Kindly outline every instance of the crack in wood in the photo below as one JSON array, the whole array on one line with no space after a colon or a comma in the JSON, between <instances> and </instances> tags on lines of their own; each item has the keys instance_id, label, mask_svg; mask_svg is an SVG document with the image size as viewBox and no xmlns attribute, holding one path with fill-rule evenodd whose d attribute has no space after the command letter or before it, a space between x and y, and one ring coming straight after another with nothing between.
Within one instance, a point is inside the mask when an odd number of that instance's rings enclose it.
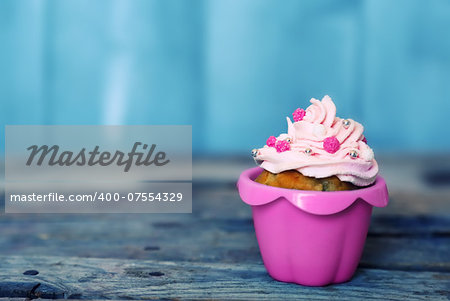
<instances>
[{"instance_id":1,"label":"crack in wood","mask_svg":"<svg viewBox=\"0 0 450 301\"><path fill-rule=\"evenodd\" d=\"M30 291L27 295L28 298L31 299L35 299L40 298L40 292L36 293L37 288L41 285L41 283L37 283Z\"/></svg>"}]
</instances>

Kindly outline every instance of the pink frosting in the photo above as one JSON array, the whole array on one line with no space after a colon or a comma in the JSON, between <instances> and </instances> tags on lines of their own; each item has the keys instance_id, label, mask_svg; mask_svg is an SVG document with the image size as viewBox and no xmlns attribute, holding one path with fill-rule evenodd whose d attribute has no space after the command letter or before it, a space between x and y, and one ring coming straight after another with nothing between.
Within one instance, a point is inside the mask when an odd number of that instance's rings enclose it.
<instances>
[{"instance_id":1,"label":"pink frosting","mask_svg":"<svg viewBox=\"0 0 450 301\"><path fill-rule=\"evenodd\" d=\"M288 117L288 133L277 136L278 141L288 141L291 149L278 153L276 148L267 146L260 148L258 154L255 158L256 162L261 162L261 167L273 173L277 173L287 170L297 170L306 176L321 178L336 175L341 181L347 181L359 186L367 186L374 182L378 172L378 166L371 148L364 142L363 127L360 123L350 119L344 120L336 116L336 107L329 96L324 96L322 101L312 98L310 106L306 109L306 113L303 119L293 123ZM330 149L323 149L329 147L330 137L335 137L340 147L333 153L329 153Z\"/></svg>"}]
</instances>

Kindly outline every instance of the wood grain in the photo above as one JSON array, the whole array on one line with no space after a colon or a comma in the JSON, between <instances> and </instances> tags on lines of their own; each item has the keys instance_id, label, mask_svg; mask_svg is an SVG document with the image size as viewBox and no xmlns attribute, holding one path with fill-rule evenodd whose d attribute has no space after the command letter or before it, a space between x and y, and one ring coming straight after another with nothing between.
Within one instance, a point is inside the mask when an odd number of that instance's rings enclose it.
<instances>
[{"instance_id":1,"label":"wood grain","mask_svg":"<svg viewBox=\"0 0 450 301\"><path fill-rule=\"evenodd\" d=\"M344 285L333 285L321 288L312 288L278 282L270 278L261 264L237 264L190 262L182 262L86 258L82 260L76 257L30 256L2 256L0 268L0 296L39 298L120 299L147 299L151 298L172 299L229 299L274 300L297 299L319 300L328 299L346 300L378 297L382 296L395 300L421 300L425 296L434 300L450 298L450 274L435 272L419 272L411 273L400 271L393 271L366 269L359 269L353 279ZM40 272L35 276L23 276L23 271L31 268Z\"/></svg>"}]
</instances>

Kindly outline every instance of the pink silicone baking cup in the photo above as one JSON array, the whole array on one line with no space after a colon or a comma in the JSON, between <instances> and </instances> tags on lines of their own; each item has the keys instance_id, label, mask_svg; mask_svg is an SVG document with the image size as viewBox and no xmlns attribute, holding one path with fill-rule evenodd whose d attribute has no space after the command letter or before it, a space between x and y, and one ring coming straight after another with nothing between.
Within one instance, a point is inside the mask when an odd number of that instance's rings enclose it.
<instances>
[{"instance_id":1,"label":"pink silicone baking cup","mask_svg":"<svg viewBox=\"0 0 450 301\"><path fill-rule=\"evenodd\" d=\"M382 177L378 176L374 184L368 187L355 190L331 192L294 190L268 186L254 182L255 178L261 173L262 169L258 167L244 171L241 175L237 184L240 195L243 201L252 206L253 219L257 239L264 264L268 272L274 279L285 282L291 282L309 286L322 286L334 283L341 283L350 280L354 273L361 257L369 226L373 206L384 207L388 204L388 193L385 181Z\"/></svg>"}]
</instances>

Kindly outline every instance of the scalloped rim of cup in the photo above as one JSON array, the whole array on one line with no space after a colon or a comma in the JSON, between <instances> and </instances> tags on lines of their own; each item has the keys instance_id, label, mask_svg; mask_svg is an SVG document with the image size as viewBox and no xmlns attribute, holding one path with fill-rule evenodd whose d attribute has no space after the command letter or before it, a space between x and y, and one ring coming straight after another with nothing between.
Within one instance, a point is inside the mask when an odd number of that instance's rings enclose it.
<instances>
[{"instance_id":1,"label":"scalloped rim of cup","mask_svg":"<svg viewBox=\"0 0 450 301\"><path fill-rule=\"evenodd\" d=\"M289 189L269 186L255 182L254 179L261 173L263 169L258 167L248 169L241 173L237 185L242 200L249 205L254 206L264 205L282 198L288 200L291 204L300 209L309 213L320 215L330 215L344 210L360 199L373 206L378 207L386 207L389 201L388 192L385 180L381 176L377 176L375 182L370 186L353 190L328 192L326 191L313 191Z\"/></svg>"}]
</instances>

